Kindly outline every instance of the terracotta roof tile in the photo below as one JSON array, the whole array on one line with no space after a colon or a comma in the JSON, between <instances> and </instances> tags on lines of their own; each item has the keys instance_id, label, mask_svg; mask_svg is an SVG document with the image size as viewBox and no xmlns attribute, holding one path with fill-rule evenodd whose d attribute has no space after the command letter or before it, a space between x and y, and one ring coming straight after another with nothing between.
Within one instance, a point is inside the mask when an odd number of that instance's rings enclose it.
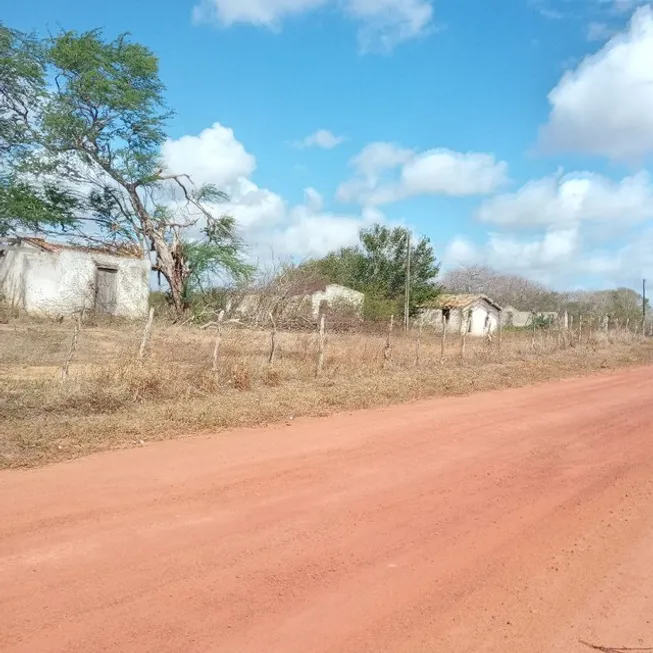
<instances>
[{"instance_id":1,"label":"terracotta roof tile","mask_svg":"<svg viewBox=\"0 0 653 653\"><path fill-rule=\"evenodd\" d=\"M479 294L442 294L435 300L427 305L426 307L442 309L458 309L465 308L478 301L483 300L501 310L501 307L494 301L485 295Z\"/></svg>"},{"instance_id":2,"label":"terracotta roof tile","mask_svg":"<svg viewBox=\"0 0 653 653\"><path fill-rule=\"evenodd\" d=\"M51 242L39 237L20 237L15 240L26 242L51 253L57 253L63 250L72 250L90 253L103 254L128 258L143 258L143 254L141 248L136 245L117 245L107 244L103 246L85 246L66 243Z\"/></svg>"}]
</instances>

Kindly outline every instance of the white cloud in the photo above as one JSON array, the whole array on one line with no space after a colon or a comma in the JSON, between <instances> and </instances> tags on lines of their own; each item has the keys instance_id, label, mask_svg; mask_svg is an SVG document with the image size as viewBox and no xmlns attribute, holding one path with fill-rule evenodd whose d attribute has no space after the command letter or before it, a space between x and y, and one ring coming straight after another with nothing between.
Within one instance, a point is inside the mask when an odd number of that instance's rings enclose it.
<instances>
[{"instance_id":1,"label":"white cloud","mask_svg":"<svg viewBox=\"0 0 653 653\"><path fill-rule=\"evenodd\" d=\"M396 46L404 42L418 37L426 32L431 24L433 17L433 8L431 2L427 0L348 0L347 5L348 13L363 24L359 32L359 44L362 51L390 51Z\"/></svg>"},{"instance_id":2,"label":"white cloud","mask_svg":"<svg viewBox=\"0 0 653 653\"><path fill-rule=\"evenodd\" d=\"M193 8L193 18L195 22L205 22L215 20L227 27L237 23L247 23L277 29L285 18L311 10L326 4L330 0L204 0Z\"/></svg>"},{"instance_id":3,"label":"white cloud","mask_svg":"<svg viewBox=\"0 0 653 653\"><path fill-rule=\"evenodd\" d=\"M485 265L504 273L518 274L537 281L557 285L567 283L579 270L579 263L582 257L582 240L577 225L567 228L552 228L537 236L526 239L517 237L513 234L504 234L490 233L484 243L477 244L462 236L455 237L445 250L442 260L444 269L450 269L460 265L478 264Z\"/></svg>"},{"instance_id":4,"label":"white cloud","mask_svg":"<svg viewBox=\"0 0 653 653\"><path fill-rule=\"evenodd\" d=\"M356 176L340 185L337 192L338 200L345 202L355 202L364 205L382 205L410 197L430 194L456 196L480 195L494 192L507 181L507 164L496 160L494 156L482 153L460 153L445 149L434 149L419 153L389 143L378 142L369 145L350 162Z\"/></svg>"},{"instance_id":5,"label":"white cloud","mask_svg":"<svg viewBox=\"0 0 653 653\"><path fill-rule=\"evenodd\" d=\"M458 235L447 246L442 257L442 264L445 269L449 269L457 266L473 264L477 262L479 258L479 248L473 243L463 236Z\"/></svg>"},{"instance_id":6,"label":"white cloud","mask_svg":"<svg viewBox=\"0 0 653 653\"><path fill-rule=\"evenodd\" d=\"M440 149L428 151L418 155L404 165L401 176L402 193L410 196L429 193L458 196L485 194L493 192L507 181L507 163L497 162L494 156L481 153L459 153L448 150Z\"/></svg>"},{"instance_id":7,"label":"white cloud","mask_svg":"<svg viewBox=\"0 0 653 653\"><path fill-rule=\"evenodd\" d=\"M579 226L566 229L553 228L529 239L523 239L511 234L489 234L484 242L476 244L463 236L455 237L447 247L442 257L443 268L448 269L461 265L479 264L487 265L503 273L516 274L562 289L570 288L581 279L591 278L593 286L606 288L619 286L638 287L642 278L653 278L653 228L649 227L630 234L630 242L618 248L598 246L584 239Z\"/></svg>"},{"instance_id":8,"label":"white cloud","mask_svg":"<svg viewBox=\"0 0 653 653\"><path fill-rule=\"evenodd\" d=\"M605 41L614 36L615 30L604 22L591 21L587 28L587 39L590 41Z\"/></svg>"},{"instance_id":9,"label":"white cloud","mask_svg":"<svg viewBox=\"0 0 653 653\"><path fill-rule=\"evenodd\" d=\"M288 224L272 233L272 238L275 254L282 257L294 256L301 259L311 257L321 257L332 251L345 247L355 245L359 240L358 235L361 228L376 222L385 222L385 216L379 212L371 210L365 210L358 216L345 216L328 213L317 213L307 206L297 206L290 212Z\"/></svg>"},{"instance_id":10,"label":"white cloud","mask_svg":"<svg viewBox=\"0 0 653 653\"><path fill-rule=\"evenodd\" d=\"M332 5L343 10L347 16L360 24L359 35L359 43L362 51L388 51L401 43L424 34L431 25L433 17L432 0L202 0L193 10L193 22L216 22L227 27L237 23L246 23L278 30L285 19L326 6Z\"/></svg>"},{"instance_id":11,"label":"white cloud","mask_svg":"<svg viewBox=\"0 0 653 653\"><path fill-rule=\"evenodd\" d=\"M332 149L339 145L345 141L344 137L334 135L330 130L320 129L301 140L294 143L294 146L301 149L312 147L318 147L324 149Z\"/></svg>"},{"instance_id":12,"label":"white cloud","mask_svg":"<svg viewBox=\"0 0 653 653\"><path fill-rule=\"evenodd\" d=\"M360 227L375 221L385 221L385 215L371 208L353 215L339 215L323 211L323 198L315 188L305 188L304 203L293 207L280 195L268 189L260 187L249 178L256 168L256 160L236 138L232 130L216 123L196 136L189 135L164 143L162 154L166 168L177 174L189 174L196 184L212 183L229 194L229 201L211 207L216 214L227 213L235 218L253 260L269 260L274 252L275 257L304 258L310 256L320 256L334 249L356 244Z\"/></svg>"},{"instance_id":13,"label":"white cloud","mask_svg":"<svg viewBox=\"0 0 653 653\"><path fill-rule=\"evenodd\" d=\"M310 187L305 189L304 194L304 201L305 205L315 212L319 212L323 206L323 197L315 188Z\"/></svg>"},{"instance_id":14,"label":"white cloud","mask_svg":"<svg viewBox=\"0 0 653 653\"><path fill-rule=\"evenodd\" d=\"M623 13L628 12L632 10L640 4L641 4L641 0L604 0L610 3L613 8L618 12Z\"/></svg>"},{"instance_id":15,"label":"white cloud","mask_svg":"<svg viewBox=\"0 0 653 653\"><path fill-rule=\"evenodd\" d=\"M567 263L579 249L579 234L577 226L567 229L552 229L546 232L542 238L538 238L526 240L516 239L511 236L492 234L489 241L490 252L494 261L503 261L503 265L509 265L514 269L519 269L523 270L548 268Z\"/></svg>"},{"instance_id":16,"label":"white cloud","mask_svg":"<svg viewBox=\"0 0 653 653\"><path fill-rule=\"evenodd\" d=\"M516 192L500 195L483 202L477 213L477 218L482 221L500 225L525 227L554 225L563 227L580 221L598 221L609 222L615 225L641 222L653 218L653 187L649 173L641 172L633 176L626 177L618 183L596 174L588 173L573 173L565 176L555 175L528 183Z\"/></svg>"},{"instance_id":17,"label":"white cloud","mask_svg":"<svg viewBox=\"0 0 653 653\"><path fill-rule=\"evenodd\" d=\"M284 222L286 216L287 208L285 200L279 195L265 188L261 188L248 179L241 178L233 189L229 201L217 207L220 212L232 215L236 218L241 229L251 233L260 228L265 229Z\"/></svg>"},{"instance_id":18,"label":"white cloud","mask_svg":"<svg viewBox=\"0 0 653 653\"><path fill-rule=\"evenodd\" d=\"M527 239L521 239L509 234L490 233L487 242L481 246L475 244L461 236L456 237L448 246L443 259L448 267L462 264L483 263L504 271L522 272L546 270L568 262L580 250L580 237L578 228L576 226L566 229L551 229L539 236Z\"/></svg>"},{"instance_id":19,"label":"white cloud","mask_svg":"<svg viewBox=\"0 0 653 653\"><path fill-rule=\"evenodd\" d=\"M229 191L231 187L239 178L248 177L255 170L256 164L255 158L247 152L241 143L237 141L232 130L216 122L212 127L204 130L197 136L184 136L177 140L167 139L162 148L162 155L168 169L177 174L188 174L197 185L212 183L221 189Z\"/></svg>"},{"instance_id":20,"label":"white cloud","mask_svg":"<svg viewBox=\"0 0 653 653\"><path fill-rule=\"evenodd\" d=\"M653 151L653 68L653 9L648 5L635 10L628 30L614 37L597 53L588 57L573 71L567 72L549 95L551 110L548 123L541 129L540 144L547 150L574 151L603 155L616 159L631 159L640 157Z\"/></svg>"},{"instance_id":21,"label":"white cloud","mask_svg":"<svg viewBox=\"0 0 653 653\"><path fill-rule=\"evenodd\" d=\"M375 142L367 146L355 157L351 160L350 165L355 168L358 172L368 177L375 177L377 173L386 169L393 168L399 165L407 162L412 158L413 154L412 150L402 148L392 143L380 142Z\"/></svg>"}]
</instances>

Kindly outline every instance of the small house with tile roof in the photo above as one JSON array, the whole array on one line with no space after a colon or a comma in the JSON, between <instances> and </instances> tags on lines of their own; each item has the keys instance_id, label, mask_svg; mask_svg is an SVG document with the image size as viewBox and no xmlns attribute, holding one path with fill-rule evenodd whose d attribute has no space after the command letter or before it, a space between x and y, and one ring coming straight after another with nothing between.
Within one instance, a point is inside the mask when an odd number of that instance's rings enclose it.
<instances>
[{"instance_id":1,"label":"small house with tile roof","mask_svg":"<svg viewBox=\"0 0 653 653\"><path fill-rule=\"evenodd\" d=\"M432 302L421 307L419 311L419 319L423 320L423 325L432 325L439 331L446 327L448 333L464 333L466 330L469 335L476 336L490 335L496 331L499 325L501 317L501 307L486 295L474 294L443 294Z\"/></svg>"},{"instance_id":2,"label":"small house with tile roof","mask_svg":"<svg viewBox=\"0 0 653 653\"><path fill-rule=\"evenodd\" d=\"M13 310L34 316L57 317L69 315L85 310L129 318L139 318L146 314L148 309L150 286L149 278L151 263L139 247L109 246L90 247L50 241L35 237L16 237L0 242L0 299Z\"/></svg>"}]
</instances>

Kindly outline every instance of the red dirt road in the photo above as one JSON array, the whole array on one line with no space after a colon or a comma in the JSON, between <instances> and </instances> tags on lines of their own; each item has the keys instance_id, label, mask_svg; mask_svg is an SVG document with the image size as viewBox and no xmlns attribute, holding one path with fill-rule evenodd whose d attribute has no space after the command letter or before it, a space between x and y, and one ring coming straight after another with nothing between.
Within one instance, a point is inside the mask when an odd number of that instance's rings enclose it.
<instances>
[{"instance_id":1,"label":"red dirt road","mask_svg":"<svg viewBox=\"0 0 653 653\"><path fill-rule=\"evenodd\" d=\"M4 652L310 653L591 652L580 640L604 647L653 647L653 368L643 368L543 386L425 402L317 420L297 420L292 425L155 444L136 450L113 452L37 470L0 473L0 650Z\"/></svg>"}]
</instances>

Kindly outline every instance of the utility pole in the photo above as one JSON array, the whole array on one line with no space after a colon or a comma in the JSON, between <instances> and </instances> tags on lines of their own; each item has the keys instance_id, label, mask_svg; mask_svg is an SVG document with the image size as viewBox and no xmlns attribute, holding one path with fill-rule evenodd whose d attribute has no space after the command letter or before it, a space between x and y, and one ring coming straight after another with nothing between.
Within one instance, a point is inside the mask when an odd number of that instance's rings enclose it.
<instances>
[{"instance_id":1,"label":"utility pole","mask_svg":"<svg viewBox=\"0 0 653 653\"><path fill-rule=\"evenodd\" d=\"M410 306L410 292L411 270L411 243L410 232L408 232L406 236L407 246L406 271L405 297L404 310L404 326L407 333L410 325L410 318L409 314Z\"/></svg>"}]
</instances>

